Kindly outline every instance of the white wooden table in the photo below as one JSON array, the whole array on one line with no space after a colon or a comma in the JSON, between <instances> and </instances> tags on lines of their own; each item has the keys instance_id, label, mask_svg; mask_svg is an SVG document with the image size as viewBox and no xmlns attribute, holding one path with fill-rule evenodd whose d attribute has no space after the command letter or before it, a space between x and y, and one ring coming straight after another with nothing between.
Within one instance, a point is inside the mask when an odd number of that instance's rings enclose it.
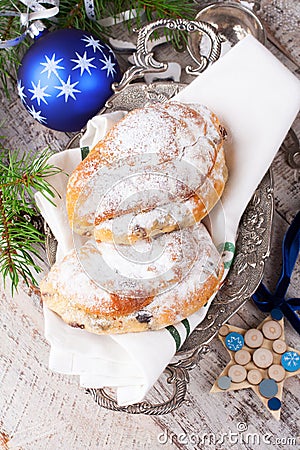
<instances>
[{"instance_id":1,"label":"white wooden table","mask_svg":"<svg viewBox=\"0 0 300 450\"><path fill-rule=\"evenodd\" d=\"M53 373L48 369L49 346L43 335L43 317L38 298L33 293L30 297L21 288L18 295L13 298L0 286L0 449L45 450L118 449L194 449L217 449L221 448L244 449L290 449L300 447L299 382L296 377L288 379L285 383L281 421L277 423L250 389L213 395L209 393L212 384L228 361L228 354L217 337L211 342L211 350L190 374L189 388L185 403L178 410L163 416L130 415L101 409L79 386L77 378ZM300 172L288 166L285 153L281 147L272 165L275 182L275 212L272 234L271 254L266 266L265 281L269 288L273 288L280 271L282 238L291 220L300 208L299 185ZM0 91L0 122L3 118L6 123L4 133L8 138L8 147L36 151L49 145L53 150L62 150L70 139L67 134L48 130L31 119L15 95L9 100ZM262 0L262 15L270 24L280 42L288 48L296 62L300 63L300 34L283 25L282 19L298 13L298 21L300 16L300 6L298 0L276 1ZM229 322L243 328L256 327L265 316L249 301ZM299 296L300 270L298 261L288 293L292 297ZM289 345L300 349L299 336L286 321L286 337ZM269 49L297 75L300 69L268 42ZM163 378L155 386L151 393L151 399L161 401L165 385ZM183 61L187 55L175 55L168 47L161 50L162 55L168 54L171 60ZM300 118L298 117L293 126L300 137ZM243 436L249 439L248 443L240 441ZM184 77L181 81L190 81ZM221 439L226 432L223 443Z\"/></svg>"}]
</instances>

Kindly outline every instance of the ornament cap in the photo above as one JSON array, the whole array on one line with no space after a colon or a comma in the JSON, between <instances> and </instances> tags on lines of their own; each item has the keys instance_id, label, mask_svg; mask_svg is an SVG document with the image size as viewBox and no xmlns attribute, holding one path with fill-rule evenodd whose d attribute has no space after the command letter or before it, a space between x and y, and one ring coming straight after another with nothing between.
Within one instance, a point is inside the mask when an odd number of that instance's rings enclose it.
<instances>
[{"instance_id":1,"label":"ornament cap","mask_svg":"<svg viewBox=\"0 0 300 450\"><path fill-rule=\"evenodd\" d=\"M29 36L33 39L37 39L39 38L47 32L48 34L48 31L42 21L38 20L37 20L29 26L28 31Z\"/></svg>"}]
</instances>

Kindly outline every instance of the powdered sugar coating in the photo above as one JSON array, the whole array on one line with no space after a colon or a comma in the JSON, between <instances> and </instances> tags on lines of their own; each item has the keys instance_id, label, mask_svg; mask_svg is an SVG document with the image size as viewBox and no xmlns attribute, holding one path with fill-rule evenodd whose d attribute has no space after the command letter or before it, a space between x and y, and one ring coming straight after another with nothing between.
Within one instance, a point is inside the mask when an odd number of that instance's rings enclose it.
<instances>
[{"instance_id":1,"label":"powdered sugar coating","mask_svg":"<svg viewBox=\"0 0 300 450\"><path fill-rule=\"evenodd\" d=\"M208 213L219 198L225 185L227 177L227 170L224 161L224 149L220 147L214 167L209 177L207 177L202 185L194 195L183 201L174 201L171 203L164 203L163 200L169 200L171 195L169 184L160 196L161 203L157 206L149 211L135 212L119 215L111 219L101 222L94 227L94 235L97 241L113 241L116 243L131 244L138 239L144 239L150 236L152 237L163 232L169 232L173 230L193 225L199 221L199 211L202 205L203 215ZM153 190L146 191L146 194L152 194Z\"/></svg>"}]
</instances>

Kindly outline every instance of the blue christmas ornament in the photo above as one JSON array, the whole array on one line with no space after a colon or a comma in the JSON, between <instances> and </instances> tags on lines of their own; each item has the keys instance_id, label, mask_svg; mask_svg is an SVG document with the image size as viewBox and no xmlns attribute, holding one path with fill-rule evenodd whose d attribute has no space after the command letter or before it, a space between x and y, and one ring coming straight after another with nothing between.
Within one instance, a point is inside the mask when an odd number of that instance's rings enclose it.
<instances>
[{"instance_id":1,"label":"blue christmas ornament","mask_svg":"<svg viewBox=\"0 0 300 450\"><path fill-rule=\"evenodd\" d=\"M23 58L18 75L18 92L24 105L33 118L49 128L60 131L77 131L84 127L89 119L99 112L113 92L111 87L112 83L120 81L121 76L119 67L114 54L110 47L89 33L84 31L73 29L63 29L52 32L44 31L30 48Z\"/></svg>"}]
</instances>

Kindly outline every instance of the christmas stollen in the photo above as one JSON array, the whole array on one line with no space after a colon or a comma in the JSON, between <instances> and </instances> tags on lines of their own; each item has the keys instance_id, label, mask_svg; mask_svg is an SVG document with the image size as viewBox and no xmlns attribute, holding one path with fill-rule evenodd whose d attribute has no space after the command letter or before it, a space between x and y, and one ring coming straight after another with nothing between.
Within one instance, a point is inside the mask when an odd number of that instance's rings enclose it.
<instances>
[{"instance_id":1,"label":"christmas stollen","mask_svg":"<svg viewBox=\"0 0 300 450\"><path fill-rule=\"evenodd\" d=\"M220 256L203 224L191 226L203 218L218 200L224 188L227 175L223 149L224 131L216 116L204 106L170 102L166 104L147 106L129 113L112 127L73 172L68 182L66 201L70 225L75 234L90 236L94 234L97 244L91 241L82 247L77 246L59 263L55 264L40 286L43 301L70 325L100 334L133 332L159 329L180 322L203 306L219 288L224 269ZM123 217L133 217L135 223L130 229ZM106 221L110 222L111 232L106 228L96 226ZM140 219L145 217L148 225L142 228ZM139 246L134 246L135 240L142 240ZM130 247L116 246L117 241ZM121 239L122 233L127 239ZM142 156L136 160L135 155Z\"/></svg>"}]
</instances>

